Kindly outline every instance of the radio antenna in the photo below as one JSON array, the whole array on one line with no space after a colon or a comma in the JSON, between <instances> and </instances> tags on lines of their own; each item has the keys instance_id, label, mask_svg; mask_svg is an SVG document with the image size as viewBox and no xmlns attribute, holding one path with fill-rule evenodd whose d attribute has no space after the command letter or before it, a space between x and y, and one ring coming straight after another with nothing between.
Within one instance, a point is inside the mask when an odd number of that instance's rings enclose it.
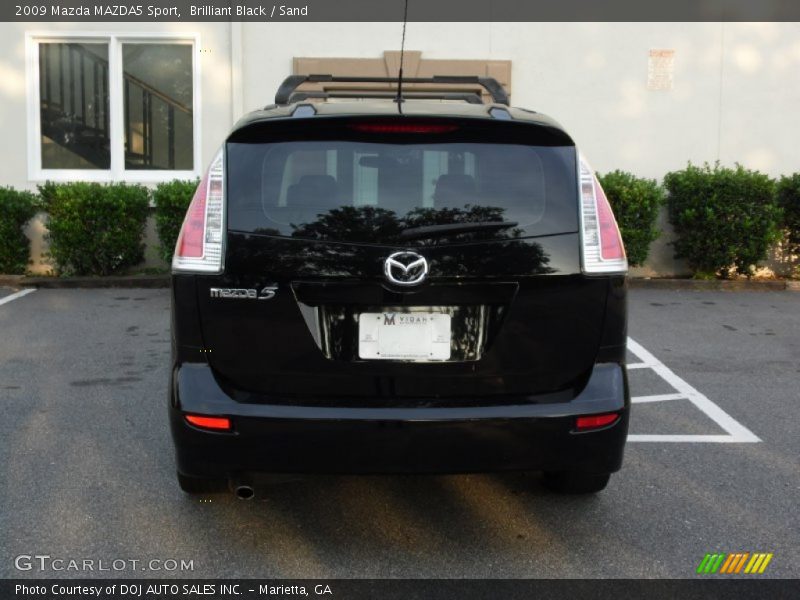
<instances>
[{"instance_id":1,"label":"radio antenna","mask_svg":"<svg viewBox=\"0 0 800 600\"><path fill-rule=\"evenodd\" d=\"M398 105L398 110L401 115L402 113L402 90L403 70L404 50L406 29L408 10L408 0L405 0L403 24L402 33L400 55L400 61L399 65L396 101Z\"/></svg>"}]
</instances>

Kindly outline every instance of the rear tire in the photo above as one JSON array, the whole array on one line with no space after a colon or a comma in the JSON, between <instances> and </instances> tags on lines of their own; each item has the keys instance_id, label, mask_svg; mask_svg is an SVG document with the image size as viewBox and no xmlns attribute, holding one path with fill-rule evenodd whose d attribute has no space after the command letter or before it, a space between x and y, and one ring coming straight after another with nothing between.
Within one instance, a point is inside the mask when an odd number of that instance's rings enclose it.
<instances>
[{"instance_id":1,"label":"rear tire","mask_svg":"<svg viewBox=\"0 0 800 600\"><path fill-rule=\"evenodd\" d=\"M222 479L188 476L177 471L177 477L178 483L182 491L188 494L196 495L223 492L227 490L227 481Z\"/></svg>"},{"instance_id":2,"label":"rear tire","mask_svg":"<svg viewBox=\"0 0 800 600\"><path fill-rule=\"evenodd\" d=\"M547 488L558 493L571 494L588 494L600 492L607 486L610 478L610 473L603 473L599 474L576 471L560 471L556 472L544 472L544 483Z\"/></svg>"}]
</instances>

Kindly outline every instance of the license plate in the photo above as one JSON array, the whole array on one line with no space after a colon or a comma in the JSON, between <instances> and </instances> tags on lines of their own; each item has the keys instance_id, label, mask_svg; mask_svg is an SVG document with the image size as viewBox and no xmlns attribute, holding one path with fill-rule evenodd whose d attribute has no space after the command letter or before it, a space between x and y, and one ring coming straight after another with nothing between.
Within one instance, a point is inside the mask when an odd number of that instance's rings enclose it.
<instances>
[{"instance_id":1,"label":"license plate","mask_svg":"<svg viewBox=\"0 0 800 600\"><path fill-rule=\"evenodd\" d=\"M408 360L420 361L433 360L449 360L451 352L451 318L450 314L417 312L411 313L389 312L385 313L360 313L359 318L359 357L363 359Z\"/></svg>"}]
</instances>

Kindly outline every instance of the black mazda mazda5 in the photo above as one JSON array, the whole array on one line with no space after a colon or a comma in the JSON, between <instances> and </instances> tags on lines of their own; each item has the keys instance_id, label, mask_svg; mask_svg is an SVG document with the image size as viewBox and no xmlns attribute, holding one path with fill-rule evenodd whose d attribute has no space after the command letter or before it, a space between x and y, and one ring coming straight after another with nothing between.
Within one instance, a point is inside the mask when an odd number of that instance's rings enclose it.
<instances>
[{"instance_id":1,"label":"black mazda mazda5","mask_svg":"<svg viewBox=\"0 0 800 600\"><path fill-rule=\"evenodd\" d=\"M473 78L433 78L429 82L485 86L493 98L484 104L479 93L404 92L401 98L382 97L370 86L356 101L357 90L297 92L298 84L356 79L315 76L290 78L280 89L275 104L250 114L235 125L197 189L180 232L172 265L172 361L169 407L179 483L186 492L201 493L229 484L240 497L250 497L260 476L307 473L449 473L518 470L543 471L545 484L557 491L583 493L601 491L622 462L630 405L626 373L626 257L618 228L600 183L568 134L550 117L509 106L503 89L492 80Z\"/></svg>"}]
</instances>

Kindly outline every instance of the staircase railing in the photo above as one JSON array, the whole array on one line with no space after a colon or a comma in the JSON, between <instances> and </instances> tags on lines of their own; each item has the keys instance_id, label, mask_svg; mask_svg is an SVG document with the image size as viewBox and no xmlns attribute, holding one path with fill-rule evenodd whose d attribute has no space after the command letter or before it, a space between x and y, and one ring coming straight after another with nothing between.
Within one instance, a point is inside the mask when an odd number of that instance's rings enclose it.
<instances>
[{"instance_id":1,"label":"staircase railing","mask_svg":"<svg viewBox=\"0 0 800 600\"><path fill-rule=\"evenodd\" d=\"M39 47L40 73L40 99L42 115L42 133L56 142L93 163L103 162L102 155L108 156L110 144L110 120L108 112L109 61L78 44L66 43L42 43ZM124 92L125 164L138 163L144 167L174 169L176 165L176 134L175 121L176 111L192 116L192 108L127 72L123 72ZM166 140L167 152L166 166L155 164L154 144L157 109L159 103L167 108ZM141 152L133 151L134 125L132 118L134 99L141 102L142 119L141 132ZM55 74L51 68L55 60L59 66Z\"/></svg>"}]
</instances>

